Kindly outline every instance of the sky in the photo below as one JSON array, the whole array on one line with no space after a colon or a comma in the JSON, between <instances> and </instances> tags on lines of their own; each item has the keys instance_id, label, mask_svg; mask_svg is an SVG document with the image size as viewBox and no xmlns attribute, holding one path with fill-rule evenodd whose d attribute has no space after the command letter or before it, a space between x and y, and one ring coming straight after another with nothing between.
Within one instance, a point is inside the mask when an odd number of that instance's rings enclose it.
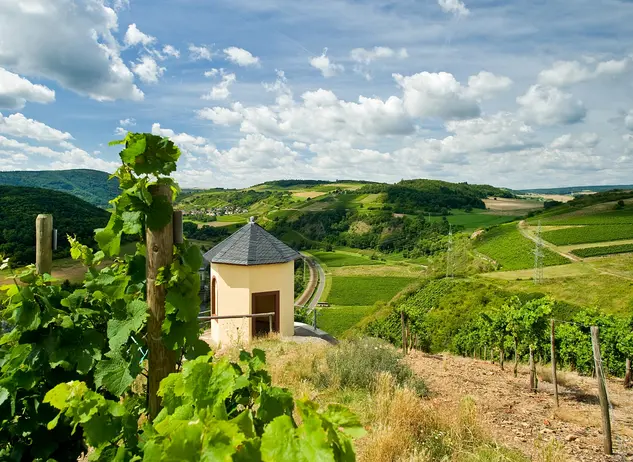
<instances>
[{"instance_id":1,"label":"sky","mask_svg":"<svg viewBox=\"0 0 633 462\"><path fill-rule=\"evenodd\" d=\"M633 0L316 0L0 0L0 170L27 170L89 168L111 172L119 166L118 149L107 144L133 130L170 137L183 151L176 178L183 187L244 187L275 179L357 179L390 182L413 178L427 178L519 188L633 183Z\"/></svg>"}]
</instances>

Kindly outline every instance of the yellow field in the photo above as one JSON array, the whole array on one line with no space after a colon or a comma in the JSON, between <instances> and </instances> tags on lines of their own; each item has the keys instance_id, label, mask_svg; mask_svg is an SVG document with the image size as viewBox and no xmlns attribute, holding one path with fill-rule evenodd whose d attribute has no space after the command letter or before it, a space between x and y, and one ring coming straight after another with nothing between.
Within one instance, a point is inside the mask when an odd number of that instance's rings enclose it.
<instances>
[{"instance_id":1,"label":"yellow field","mask_svg":"<svg viewBox=\"0 0 633 462\"><path fill-rule=\"evenodd\" d=\"M308 198L313 199L317 197L319 197L326 194L325 192L315 191L291 191L293 196L300 198Z\"/></svg>"},{"instance_id":2,"label":"yellow field","mask_svg":"<svg viewBox=\"0 0 633 462\"><path fill-rule=\"evenodd\" d=\"M543 208L543 203L541 202L518 199L498 198L495 199L491 198L483 200L488 210L497 211L525 211Z\"/></svg>"}]
</instances>

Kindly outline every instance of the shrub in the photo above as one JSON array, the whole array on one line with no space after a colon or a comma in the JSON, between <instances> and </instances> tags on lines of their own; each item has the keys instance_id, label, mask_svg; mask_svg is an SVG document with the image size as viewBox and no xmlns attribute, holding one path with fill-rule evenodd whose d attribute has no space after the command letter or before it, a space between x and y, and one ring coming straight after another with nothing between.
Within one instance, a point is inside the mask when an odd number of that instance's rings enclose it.
<instances>
[{"instance_id":1,"label":"shrub","mask_svg":"<svg viewBox=\"0 0 633 462\"><path fill-rule=\"evenodd\" d=\"M375 390L378 374L386 372L392 375L397 385L410 387L420 395L427 394L427 389L423 381L415 376L409 366L402 362L403 355L392 346L385 342L378 339L362 338L341 343L337 348L333 348L328 351L326 356L327 372L329 376L327 382L336 384L341 388L355 388L367 390Z\"/></svg>"}]
</instances>

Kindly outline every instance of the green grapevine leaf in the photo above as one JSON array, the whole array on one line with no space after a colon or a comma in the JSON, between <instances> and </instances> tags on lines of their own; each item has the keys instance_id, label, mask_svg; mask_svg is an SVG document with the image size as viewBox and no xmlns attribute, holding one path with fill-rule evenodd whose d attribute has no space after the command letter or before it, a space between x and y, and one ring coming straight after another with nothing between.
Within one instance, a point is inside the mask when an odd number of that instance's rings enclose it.
<instances>
[{"instance_id":1,"label":"green grapevine leaf","mask_svg":"<svg viewBox=\"0 0 633 462\"><path fill-rule=\"evenodd\" d=\"M150 206L147 218L147 226L152 230L159 230L165 227L171 222L173 213L173 208L171 203L167 197L163 196L155 196Z\"/></svg>"},{"instance_id":2,"label":"green grapevine leaf","mask_svg":"<svg viewBox=\"0 0 633 462\"><path fill-rule=\"evenodd\" d=\"M293 400L291 393L286 390L276 387L267 387L262 390L260 395L256 402L259 406L256 415L258 419L265 423L270 422L276 418L283 415L291 415L294 407Z\"/></svg>"},{"instance_id":3,"label":"green grapevine leaf","mask_svg":"<svg viewBox=\"0 0 633 462\"><path fill-rule=\"evenodd\" d=\"M95 384L98 388L102 386L116 396L122 396L134 380L130 372L129 363L119 356L116 356L112 359L103 360L98 363L94 374Z\"/></svg>"},{"instance_id":4,"label":"green grapevine leaf","mask_svg":"<svg viewBox=\"0 0 633 462\"><path fill-rule=\"evenodd\" d=\"M139 300L134 300L127 304L125 312L125 317L120 319L112 319L107 322L107 333L109 341L110 350L117 350L122 346L126 344L132 332L137 333L143 326L148 316L146 302Z\"/></svg>"},{"instance_id":5,"label":"green grapevine leaf","mask_svg":"<svg viewBox=\"0 0 633 462\"><path fill-rule=\"evenodd\" d=\"M337 404L328 405L327 410L321 415L335 426L334 428L342 429L343 432L354 438L359 438L365 435L366 432L361 424L359 419L355 414L345 407Z\"/></svg>"},{"instance_id":6,"label":"green grapevine leaf","mask_svg":"<svg viewBox=\"0 0 633 462\"><path fill-rule=\"evenodd\" d=\"M143 213L139 211L127 211L122 213L123 227L122 229L124 233L134 235L142 233L142 223L141 218Z\"/></svg>"}]
</instances>

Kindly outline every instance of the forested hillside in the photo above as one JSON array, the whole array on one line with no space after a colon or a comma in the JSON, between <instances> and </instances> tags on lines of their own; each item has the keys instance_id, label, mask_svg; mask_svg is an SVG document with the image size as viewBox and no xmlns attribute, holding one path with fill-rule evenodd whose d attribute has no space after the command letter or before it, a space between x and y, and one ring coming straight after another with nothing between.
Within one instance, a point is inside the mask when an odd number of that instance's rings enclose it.
<instances>
[{"instance_id":1,"label":"forested hillside","mask_svg":"<svg viewBox=\"0 0 633 462\"><path fill-rule=\"evenodd\" d=\"M109 174L101 171L82 169L74 170L44 171L18 171L0 172L0 185L36 187L54 190L69 193L99 207L107 207L110 200L118 195L118 179L109 180Z\"/></svg>"},{"instance_id":2,"label":"forested hillside","mask_svg":"<svg viewBox=\"0 0 633 462\"><path fill-rule=\"evenodd\" d=\"M38 214L44 213L53 214L54 226L58 231L58 249L54 256L59 257L67 255L69 246L66 238L66 234L75 235L81 242L89 245L93 243L93 229L106 226L109 214L104 210L94 206L87 202L65 193L38 188L7 186L0 186L0 254L10 257L14 264L24 264L35 263L35 220Z\"/></svg>"},{"instance_id":3,"label":"forested hillside","mask_svg":"<svg viewBox=\"0 0 633 462\"><path fill-rule=\"evenodd\" d=\"M359 193L386 193L386 202L392 205L394 211L402 213L413 213L417 211L436 212L458 208L465 209L485 209L485 205L482 199L492 196L512 198L513 194L509 190L486 185L471 185L467 183L452 183L438 180L417 179L413 180L404 180L394 185L386 184L373 184L364 186Z\"/></svg>"}]
</instances>

